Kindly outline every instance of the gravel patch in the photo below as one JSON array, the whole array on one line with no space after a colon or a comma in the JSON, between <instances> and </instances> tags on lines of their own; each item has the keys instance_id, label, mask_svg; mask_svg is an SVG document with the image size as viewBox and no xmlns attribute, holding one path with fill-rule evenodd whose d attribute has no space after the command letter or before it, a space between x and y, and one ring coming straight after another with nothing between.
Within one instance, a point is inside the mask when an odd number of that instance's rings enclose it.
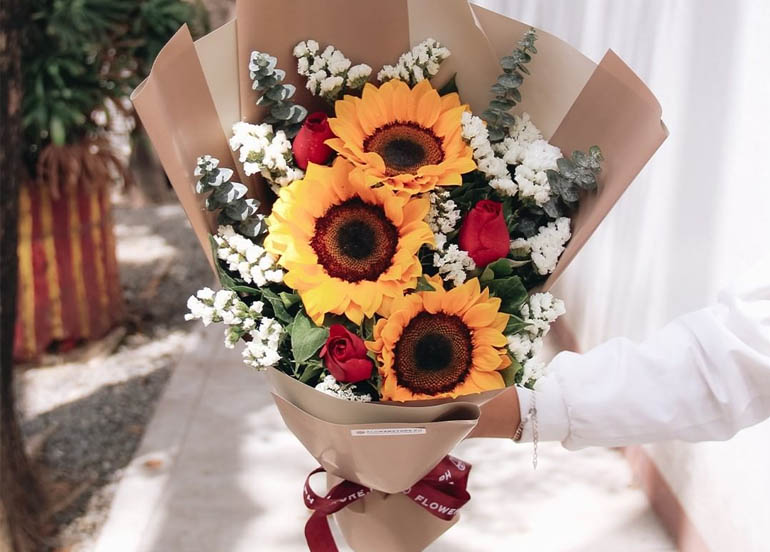
<instances>
[{"instance_id":1,"label":"gravel patch","mask_svg":"<svg viewBox=\"0 0 770 552\"><path fill-rule=\"evenodd\" d=\"M135 207L118 204L114 209L117 251L126 310L125 336L115 351L80 362L72 361L51 366L28 367L17 376L23 431L49 497L50 519L53 530L50 549L59 552L85 552L90 550L106 517L123 468L130 462L175 365L190 341L195 325L185 321L186 299L200 287L214 281L211 270L181 207L175 202L166 204Z\"/></svg>"}]
</instances>

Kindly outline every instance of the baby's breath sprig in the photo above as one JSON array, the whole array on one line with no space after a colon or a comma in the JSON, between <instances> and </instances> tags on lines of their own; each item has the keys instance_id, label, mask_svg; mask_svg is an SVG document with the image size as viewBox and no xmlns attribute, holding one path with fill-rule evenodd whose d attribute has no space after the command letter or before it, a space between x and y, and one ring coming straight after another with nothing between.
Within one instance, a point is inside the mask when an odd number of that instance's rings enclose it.
<instances>
[{"instance_id":1,"label":"baby's breath sprig","mask_svg":"<svg viewBox=\"0 0 770 552\"><path fill-rule=\"evenodd\" d=\"M306 108L290 100L296 89L292 84L282 84L285 77L285 71L276 68L277 60L274 56L253 50L249 63L250 77L252 81L252 88L260 94L256 103L268 109L268 114L262 122L271 124L275 130L283 130L289 138L293 138L299 130L307 114Z\"/></svg>"},{"instance_id":2,"label":"baby's breath sprig","mask_svg":"<svg viewBox=\"0 0 770 552\"><path fill-rule=\"evenodd\" d=\"M314 40L307 40L297 44L292 53L297 59L297 69L299 74L307 78L306 87L313 95L317 95L332 103L343 96L346 92L358 95L368 80L372 70L370 66L363 64L354 65L343 53L332 45L328 45L322 52L318 42Z\"/></svg>"},{"instance_id":3,"label":"baby's breath sprig","mask_svg":"<svg viewBox=\"0 0 770 552\"><path fill-rule=\"evenodd\" d=\"M508 129L514 124L514 118L509 112L521 99L519 88L523 82L525 74L530 74L525 64L530 62L533 54L537 53L534 43L537 37L535 29L530 28L518 43L516 48L511 55L502 57L500 62L503 72L492 86L491 91L495 97L481 116L488 124L489 139L492 143L501 142L508 133Z\"/></svg>"},{"instance_id":4,"label":"baby's breath sprig","mask_svg":"<svg viewBox=\"0 0 770 552\"><path fill-rule=\"evenodd\" d=\"M430 79L438 73L441 63L451 55L450 51L434 39L428 38L407 52L401 55L396 65L385 65L377 75L377 79L381 82L385 82L395 79L399 79L412 86L425 79Z\"/></svg>"}]
</instances>

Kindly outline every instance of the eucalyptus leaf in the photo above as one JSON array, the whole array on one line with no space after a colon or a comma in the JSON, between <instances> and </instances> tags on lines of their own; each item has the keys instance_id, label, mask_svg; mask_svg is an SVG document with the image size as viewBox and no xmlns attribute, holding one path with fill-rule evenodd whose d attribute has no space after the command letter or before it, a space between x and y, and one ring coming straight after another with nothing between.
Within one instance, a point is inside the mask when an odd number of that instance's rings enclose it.
<instances>
[{"instance_id":1,"label":"eucalyptus leaf","mask_svg":"<svg viewBox=\"0 0 770 552\"><path fill-rule=\"evenodd\" d=\"M506 73L499 76L496 82L507 89L516 88L520 86L523 82L523 77L516 73Z\"/></svg>"},{"instance_id":2,"label":"eucalyptus leaf","mask_svg":"<svg viewBox=\"0 0 770 552\"><path fill-rule=\"evenodd\" d=\"M580 197L579 190L576 184L572 182L565 180L561 188L561 192L560 194L564 201L570 202L574 202L578 201Z\"/></svg>"},{"instance_id":3,"label":"eucalyptus leaf","mask_svg":"<svg viewBox=\"0 0 770 552\"><path fill-rule=\"evenodd\" d=\"M575 174L575 166L573 162L566 158L559 158L557 161L558 172L567 178L572 178Z\"/></svg>"},{"instance_id":4,"label":"eucalyptus leaf","mask_svg":"<svg viewBox=\"0 0 770 552\"><path fill-rule=\"evenodd\" d=\"M557 196L552 196L547 202L543 204L543 208L545 212L550 218L555 219L561 217L562 213L559 205Z\"/></svg>"},{"instance_id":5,"label":"eucalyptus leaf","mask_svg":"<svg viewBox=\"0 0 770 552\"><path fill-rule=\"evenodd\" d=\"M526 238L530 238L537 234L538 228L537 223L533 220L529 218L522 218L519 222L517 226L517 230L523 234Z\"/></svg>"}]
</instances>

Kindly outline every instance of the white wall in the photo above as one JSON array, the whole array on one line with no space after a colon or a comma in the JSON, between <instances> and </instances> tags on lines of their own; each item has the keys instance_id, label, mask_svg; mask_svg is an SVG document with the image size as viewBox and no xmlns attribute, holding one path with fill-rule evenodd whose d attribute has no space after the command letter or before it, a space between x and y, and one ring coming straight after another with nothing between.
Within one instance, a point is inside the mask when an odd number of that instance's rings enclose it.
<instances>
[{"instance_id":1,"label":"white wall","mask_svg":"<svg viewBox=\"0 0 770 552\"><path fill-rule=\"evenodd\" d=\"M616 334L641 339L677 315L708 304L744 263L761 254L770 255L770 2L763 0L716 1L711 0L479 0L481 5L540 27L564 39L597 61L608 47L614 49L648 84L660 101L671 136L611 212L554 290L567 300L570 321L584 350ZM744 431L726 443L667 443L646 447L713 552L739 550L749 552L770 549L770 421Z\"/></svg>"}]
</instances>

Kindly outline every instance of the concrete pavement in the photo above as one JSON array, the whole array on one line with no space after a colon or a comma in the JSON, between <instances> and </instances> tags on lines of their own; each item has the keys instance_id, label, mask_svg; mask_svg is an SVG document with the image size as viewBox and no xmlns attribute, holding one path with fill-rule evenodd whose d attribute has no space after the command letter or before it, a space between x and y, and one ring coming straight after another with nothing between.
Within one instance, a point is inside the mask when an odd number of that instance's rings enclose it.
<instances>
[{"instance_id":1,"label":"concrete pavement","mask_svg":"<svg viewBox=\"0 0 770 552\"><path fill-rule=\"evenodd\" d=\"M120 484L108 519L94 549L98 552L304 552L303 526L308 516L300 497L305 477L317 464L284 426L272 402L264 376L243 365L238 354L221 346L221 327L202 330L196 346L183 355L149 425L141 445ZM505 440L473 440L462 444L454 453L474 465L470 486L472 501L464 508L461 521L428 549L432 552L496 551L521 549L540 552L653 552L672 551L676 548L651 511L643 493L633 485L626 461L615 451L597 448L571 453L554 443L540 444L538 470L532 471L530 445L517 445Z\"/></svg>"}]
</instances>

